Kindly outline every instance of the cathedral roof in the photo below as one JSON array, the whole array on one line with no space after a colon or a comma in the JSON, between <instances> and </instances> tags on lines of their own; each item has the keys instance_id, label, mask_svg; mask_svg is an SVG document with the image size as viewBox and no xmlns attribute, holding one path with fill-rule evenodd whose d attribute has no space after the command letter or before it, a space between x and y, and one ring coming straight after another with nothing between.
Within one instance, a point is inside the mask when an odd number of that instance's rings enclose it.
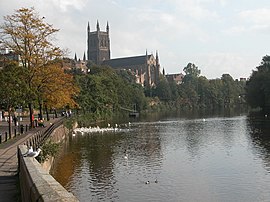
<instances>
[{"instance_id":1,"label":"cathedral roof","mask_svg":"<svg viewBox=\"0 0 270 202\"><path fill-rule=\"evenodd\" d=\"M103 65L107 65L112 67L113 68L129 66L137 65L141 65L146 63L146 55L143 55L141 56L127 57L123 58L119 58L108 60L103 61ZM151 55L147 55L148 59L152 56Z\"/></svg>"}]
</instances>

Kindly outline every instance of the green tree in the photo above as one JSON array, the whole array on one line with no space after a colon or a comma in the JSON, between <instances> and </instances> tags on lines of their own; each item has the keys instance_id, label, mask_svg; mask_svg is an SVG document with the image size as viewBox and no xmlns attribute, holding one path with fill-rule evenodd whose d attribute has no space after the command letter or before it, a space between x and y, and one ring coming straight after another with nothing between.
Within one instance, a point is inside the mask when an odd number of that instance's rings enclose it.
<instances>
[{"instance_id":1,"label":"green tree","mask_svg":"<svg viewBox=\"0 0 270 202\"><path fill-rule=\"evenodd\" d=\"M192 78L196 78L199 77L199 76L201 72L198 67L194 64L192 63L188 63L186 67L182 70L184 71L186 75L185 76L184 81L186 81Z\"/></svg>"},{"instance_id":2,"label":"green tree","mask_svg":"<svg viewBox=\"0 0 270 202\"><path fill-rule=\"evenodd\" d=\"M24 89L26 88L26 84L24 79L25 69L19 67L17 63L13 62L5 64L4 68L0 70L0 103L5 106L8 111L9 120L11 120L11 113L13 109L17 106L20 106L25 104L23 102L25 94L24 93ZM12 128L11 121L9 121L9 133L11 136L11 130Z\"/></svg>"},{"instance_id":3,"label":"green tree","mask_svg":"<svg viewBox=\"0 0 270 202\"><path fill-rule=\"evenodd\" d=\"M220 108L224 107L224 100L222 88L223 88L223 84L222 80L218 78L219 79L214 79L209 81L211 90L211 95L212 107L215 108Z\"/></svg>"},{"instance_id":4,"label":"green tree","mask_svg":"<svg viewBox=\"0 0 270 202\"><path fill-rule=\"evenodd\" d=\"M172 96L172 92L168 81L164 78L161 78L155 89L155 93L153 93L161 99L159 100L167 101L171 100Z\"/></svg>"},{"instance_id":5,"label":"green tree","mask_svg":"<svg viewBox=\"0 0 270 202\"><path fill-rule=\"evenodd\" d=\"M246 88L247 94L247 101L250 106L254 108L259 107L268 113L269 113L270 107L270 56L267 55L262 58L262 61L260 65L256 67L258 69L252 72L252 74L247 82Z\"/></svg>"},{"instance_id":6,"label":"green tree","mask_svg":"<svg viewBox=\"0 0 270 202\"><path fill-rule=\"evenodd\" d=\"M91 112L98 118L111 115L113 111L118 110L121 108L127 108L132 109L136 103L137 110L144 109L146 105L145 102L145 97L143 93L143 88L139 85L131 81L133 76L128 73L124 73L120 71L114 70L110 67L96 66L91 66L91 73L86 75L77 75L76 77L81 91L80 92L77 98L77 101L81 108L86 112Z\"/></svg>"},{"instance_id":7,"label":"green tree","mask_svg":"<svg viewBox=\"0 0 270 202\"><path fill-rule=\"evenodd\" d=\"M221 78L222 82L223 82L223 86L221 90L222 90L224 99L224 106L229 107L234 104L235 104L235 100L237 100L239 95L237 92L237 88L234 79L228 74L223 74Z\"/></svg>"},{"instance_id":8,"label":"green tree","mask_svg":"<svg viewBox=\"0 0 270 202\"><path fill-rule=\"evenodd\" d=\"M198 79L198 86L197 90L199 101L198 99L198 104L200 108L212 108L213 106L212 100L212 96L211 87L209 81L206 77L200 76Z\"/></svg>"}]
</instances>

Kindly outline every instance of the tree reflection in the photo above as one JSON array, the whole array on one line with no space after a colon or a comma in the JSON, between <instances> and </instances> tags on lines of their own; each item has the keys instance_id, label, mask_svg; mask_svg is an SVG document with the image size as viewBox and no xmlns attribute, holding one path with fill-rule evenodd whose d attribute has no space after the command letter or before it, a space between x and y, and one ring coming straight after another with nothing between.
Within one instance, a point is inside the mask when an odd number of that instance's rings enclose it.
<instances>
[{"instance_id":1,"label":"tree reflection","mask_svg":"<svg viewBox=\"0 0 270 202\"><path fill-rule=\"evenodd\" d=\"M248 120L250 128L250 136L254 147L257 148L260 155L264 161L266 169L270 172L270 120L269 118L259 114L250 114L248 118Z\"/></svg>"}]
</instances>

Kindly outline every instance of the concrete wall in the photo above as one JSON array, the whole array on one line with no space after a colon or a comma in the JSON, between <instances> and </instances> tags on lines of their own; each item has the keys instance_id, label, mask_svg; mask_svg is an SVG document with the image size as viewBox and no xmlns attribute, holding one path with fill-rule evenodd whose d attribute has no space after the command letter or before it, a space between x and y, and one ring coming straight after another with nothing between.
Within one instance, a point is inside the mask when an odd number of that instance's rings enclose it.
<instances>
[{"instance_id":1,"label":"concrete wall","mask_svg":"<svg viewBox=\"0 0 270 202\"><path fill-rule=\"evenodd\" d=\"M23 154L27 152L27 145L20 145L18 148L19 173L19 177L21 192L21 197L23 202L42 201L46 202L51 201L49 202L58 201L63 201L74 202L78 200L73 194L69 192L48 173L53 162L52 159L46 166L46 171L42 166L35 158L29 157L24 157ZM61 142L65 137L68 131L66 129L62 124L51 134L51 138L53 142Z\"/></svg>"}]
</instances>

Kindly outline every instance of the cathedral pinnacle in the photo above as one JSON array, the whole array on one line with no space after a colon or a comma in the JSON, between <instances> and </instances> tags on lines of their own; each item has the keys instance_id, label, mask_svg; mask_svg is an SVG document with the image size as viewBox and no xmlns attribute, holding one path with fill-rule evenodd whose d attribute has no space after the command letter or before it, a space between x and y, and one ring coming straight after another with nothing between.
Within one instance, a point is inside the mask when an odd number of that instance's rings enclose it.
<instances>
[{"instance_id":1,"label":"cathedral pinnacle","mask_svg":"<svg viewBox=\"0 0 270 202\"><path fill-rule=\"evenodd\" d=\"M109 24L107 20L107 24L106 29L107 33L109 33Z\"/></svg>"},{"instance_id":2,"label":"cathedral pinnacle","mask_svg":"<svg viewBox=\"0 0 270 202\"><path fill-rule=\"evenodd\" d=\"M100 31L99 23L97 19L97 26L96 24L97 31Z\"/></svg>"}]
</instances>

